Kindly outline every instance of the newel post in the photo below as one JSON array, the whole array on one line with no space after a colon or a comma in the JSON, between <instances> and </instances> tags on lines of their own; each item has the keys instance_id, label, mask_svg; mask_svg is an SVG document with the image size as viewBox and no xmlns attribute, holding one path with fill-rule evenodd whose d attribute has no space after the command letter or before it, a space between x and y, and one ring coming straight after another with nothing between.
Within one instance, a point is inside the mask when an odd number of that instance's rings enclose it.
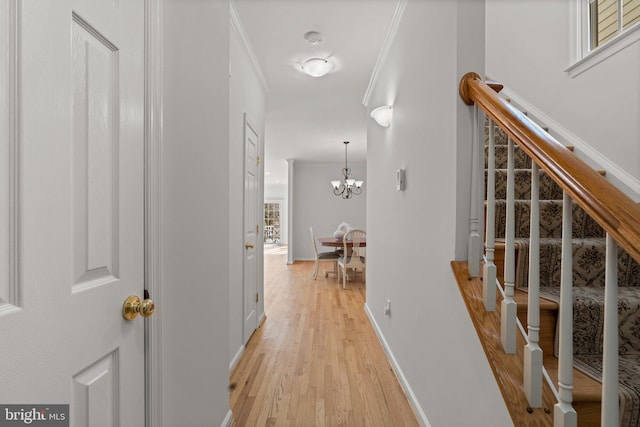
<instances>
[{"instance_id":1,"label":"newel post","mask_svg":"<svg viewBox=\"0 0 640 427\"><path fill-rule=\"evenodd\" d=\"M480 273L480 261L482 257L482 249L483 243L480 234L480 205L481 199L480 195L482 191L481 186L482 179L479 175L481 171L479 166L480 152L480 139L478 121L478 108L474 105L473 118L472 151L470 213L470 219L468 246L468 269L470 277L478 277Z\"/></svg>"}]
</instances>

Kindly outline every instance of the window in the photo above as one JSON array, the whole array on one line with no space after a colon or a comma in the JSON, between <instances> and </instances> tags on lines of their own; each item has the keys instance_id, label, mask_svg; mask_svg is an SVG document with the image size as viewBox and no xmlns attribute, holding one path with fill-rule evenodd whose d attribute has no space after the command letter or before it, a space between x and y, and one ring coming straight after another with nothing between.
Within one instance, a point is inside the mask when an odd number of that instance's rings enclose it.
<instances>
[{"instance_id":1,"label":"window","mask_svg":"<svg viewBox=\"0 0 640 427\"><path fill-rule=\"evenodd\" d=\"M576 0L574 4L578 6L574 9L577 18L574 22L578 25L575 29L576 41L576 49L573 60L574 63L565 70L573 78L636 42L640 41L640 0Z\"/></svg>"},{"instance_id":2,"label":"window","mask_svg":"<svg viewBox=\"0 0 640 427\"><path fill-rule=\"evenodd\" d=\"M269 244L279 244L281 239L280 234L280 201L276 201L272 202L264 202L264 243Z\"/></svg>"},{"instance_id":3,"label":"window","mask_svg":"<svg viewBox=\"0 0 640 427\"><path fill-rule=\"evenodd\" d=\"M616 38L614 37L628 30L636 24L640 22L640 0L589 0L588 14L589 30L589 52Z\"/></svg>"}]
</instances>

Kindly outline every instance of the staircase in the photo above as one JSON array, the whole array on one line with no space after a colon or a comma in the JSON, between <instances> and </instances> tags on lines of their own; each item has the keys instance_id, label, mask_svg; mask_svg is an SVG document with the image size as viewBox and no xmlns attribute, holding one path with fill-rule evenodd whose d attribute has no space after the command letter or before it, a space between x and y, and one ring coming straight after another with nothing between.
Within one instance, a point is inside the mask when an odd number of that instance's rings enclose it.
<instances>
[{"instance_id":1,"label":"staircase","mask_svg":"<svg viewBox=\"0 0 640 427\"><path fill-rule=\"evenodd\" d=\"M600 425L600 406L602 369L605 245L605 231L582 208L572 202L573 302L573 324L574 374L573 405L577 412L579 426ZM563 191L546 173L540 171L540 294L541 298L540 345L544 354L544 364L553 382L557 385L557 351L556 334L559 302ZM640 426L640 265L624 251L619 248L618 257L619 372L620 426ZM531 161L523 150L516 145L514 153L515 176L516 298L518 305L518 319L527 330L527 288L529 249ZM506 213L507 137L500 127L495 128L495 203L496 245L495 260L499 282L503 283ZM488 132L485 132L485 169L488 164L487 148Z\"/></svg>"}]
</instances>

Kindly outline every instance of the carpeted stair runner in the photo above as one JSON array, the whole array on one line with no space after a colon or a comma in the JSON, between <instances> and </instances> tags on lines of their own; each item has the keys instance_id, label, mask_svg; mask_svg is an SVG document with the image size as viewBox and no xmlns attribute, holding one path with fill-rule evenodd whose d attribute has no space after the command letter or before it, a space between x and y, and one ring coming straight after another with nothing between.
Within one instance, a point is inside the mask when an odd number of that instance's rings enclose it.
<instances>
[{"instance_id":1,"label":"carpeted stair runner","mask_svg":"<svg viewBox=\"0 0 640 427\"><path fill-rule=\"evenodd\" d=\"M605 234L601 227L576 204L572 202L573 226L572 232L574 315L574 355L575 367L596 380L601 381L604 307L605 249ZM621 426L640 427L640 265L625 252L619 249L618 254L619 363ZM561 255L562 215L562 190L541 170L540 175L540 284L541 296L559 303ZM526 290L528 278L531 161L517 145L514 150L515 158L515 219L516 241L518 249L516 263L516 287ZM501 130L496 128L495 172L496 184L496 239L503 239L506 221L507 137ZM485 154L485 168L488 159Z\"/></svg>"},{"instance_id":2,"label":"carpeted stair runner","mask_svg":"<svg viewBox=\"0 0 640 427\"><path fill-rule=\"evenodd\" d=\"M596 238L574 238L572 242L573 270L573 288L585 287L598 288L603 293L605 278L605 240ZM540 238L540 287L560 287L561 269L561 242L553 238ZM627 253L618 248L618 287L638 286L640 267L636 261ZM516 261L516 288L527 288L528 276L529 241L525 239L515 239L518 246L518 253Z\"/></svg>"},{"instance_id":3,"label":"carpeted stair runner","mask_svg":"<svg viewBox=\"0 0 640 427\"><path fill-rule=\"evenodd\" d=\"M640 423L640 396L638 393L638 378L640 378L640 355L621 355L619 358L619 398L620 426L624 427L633 426L638 426ZM574 366L581 371L595 379L601 382L602 374L602 356L598 355L585 355L574 358Z\"/></svg>"},{"instance_id":4,"label":"carpeted stair runner","mask_svg":"<svg viewBox=\"0 0 640 427\"><path fill-rule=\"evenodd\" d=\"M531 192L531 169L515 169L514 182L515 180L514 198L517 200L530 200ZM562 189L543 171L539 171L539 200L562 200ZM495 199L506 199L507 189L507 169L496 169L495 174Z\"/></svg>"},{"instance_id":5,"label":"carpeted stair runner","mask_svg":"<svg viewBox=\"0 0 640 427\"><path fill-rule=\"evenodd\" d=\"M531 168L531 160L519 146L515 145L514 148L514 169L527 169ZM507 169L507 159L508 157L507 152L508 148L507 145L495 145L495 169ZM485 146L485 169L488 169L488 146Z\"/></svg>"},{"instance_id":6,"label":"carpeted stair runner","mask_svg":"<svg viewBox=\"0 0 640 427\"><path fill-rule=\"evenodd\" d=\"M540 223L539 234L541 238L555 238L560 239L562 236L562 210L563 202L560 200L539 200L539 209ZM598 223L591 218L581 207L572 201L572 233L573 237L577 238L585 236L605 238L605 233ZM515 220L515 238L528 238L530 231L530 210L531 205L530 200L516 200L514 208ZM496 238L505 238L506 216L506 200L496 200L495 208L496 214Z\"/></svg>"}]
</instances>

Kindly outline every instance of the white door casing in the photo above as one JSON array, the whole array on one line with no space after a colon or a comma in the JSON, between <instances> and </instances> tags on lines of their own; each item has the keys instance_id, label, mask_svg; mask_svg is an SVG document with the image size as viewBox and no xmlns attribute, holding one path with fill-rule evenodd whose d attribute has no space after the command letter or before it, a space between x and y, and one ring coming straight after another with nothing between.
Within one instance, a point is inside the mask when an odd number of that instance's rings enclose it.
<instances>
[{"instance_id":1,"label":"white door casing","mask_svg":"<svg viewBox=\"0 0 640 427\"><path fill-rule=\"evenodd\" d=\"M122 303L131 294L142 296L144 281L143 157L144 85L144 0L81 0L31 1L7 0L0 7L0 50L11 53L0 59L0 92L8 102L0 108L0 181L10 183L0 188L0 313L0 404L70 404L71 425L144 425L144 323L140 317L127 323L122 317Z\"/></svg>"},{"instance_id":2,"label":"white door casing","mask_svg":"<svg viewBox=\"0 0 640 427\"><path fill-rule=\"evenodd\" d=\"M245 180L244 191L244 239L245 249L244 262L243 299L244 303L243 318L243 344L247 342L257 327L257 301L258 297L257 288L257 244L262 244L257 241L259 230L259 225L257 212L259 145L259 136L245 114L244 119Z\"/></svg>"}]
</instances>

